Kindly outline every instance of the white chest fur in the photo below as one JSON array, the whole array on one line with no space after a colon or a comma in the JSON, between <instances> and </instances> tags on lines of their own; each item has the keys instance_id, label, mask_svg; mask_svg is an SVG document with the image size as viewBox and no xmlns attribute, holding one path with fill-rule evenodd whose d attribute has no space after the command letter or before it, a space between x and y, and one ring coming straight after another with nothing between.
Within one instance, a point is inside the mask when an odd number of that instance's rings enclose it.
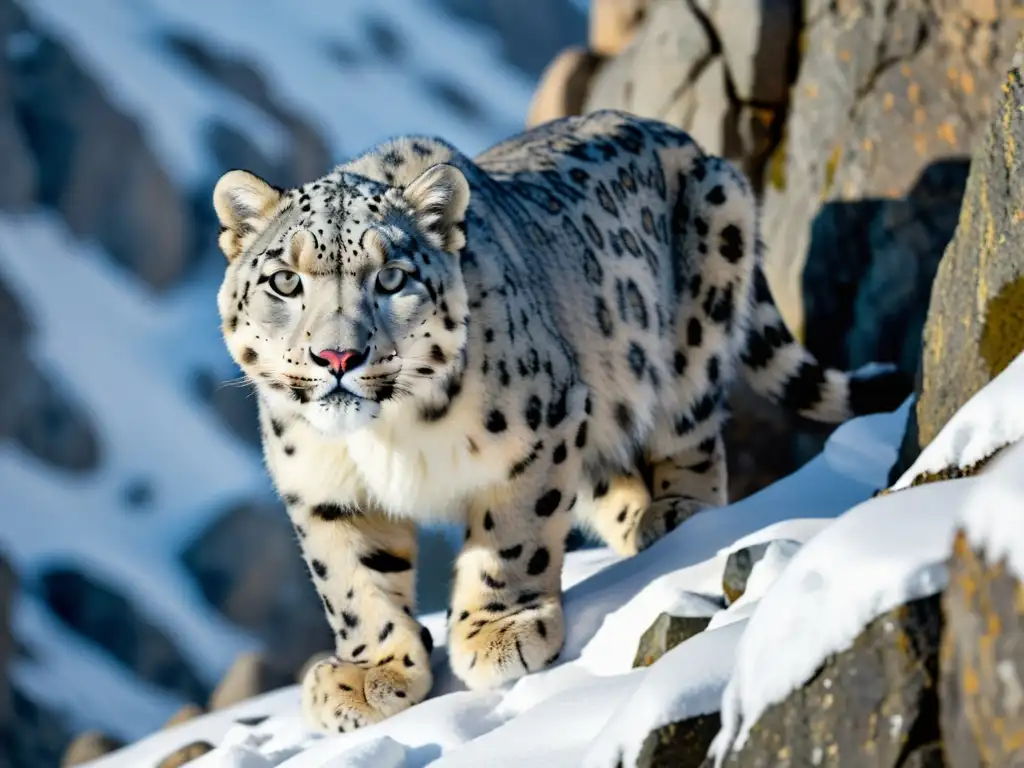
<instances>
[{"instance_id":1,"label":"white chest fur","mask_svg":"<svg viewBox=\"0 0 1024 768\"><path fill-rule=\"evenodd\" d=\"M490 450L485 440L471 441L470 423L462 424L463 415L454 411L441 423L410 423L415 417L403 420L381 421L344 437L328 438L301 420L290 424L281 445L273 444L267 447L268 465L281 494L294 493L309 504L329 501L338 503L375 504L391 515L426 520L462 520L467 498L475 492L507 480L508 465ZM286 445L294 449L290 454L285 452Z\"/></svg>"}]
</instances>

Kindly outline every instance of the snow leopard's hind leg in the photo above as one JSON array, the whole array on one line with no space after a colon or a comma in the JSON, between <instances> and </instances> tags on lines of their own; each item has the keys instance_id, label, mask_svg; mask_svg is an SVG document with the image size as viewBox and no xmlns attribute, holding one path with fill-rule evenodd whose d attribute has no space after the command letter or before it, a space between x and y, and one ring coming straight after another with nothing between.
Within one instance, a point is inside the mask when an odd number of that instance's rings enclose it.
<instances>
[{"instance_id":1,"label":"snow leopard's hind leg","mask_svg":"<svg viewBox=\"0 0 1024 768\"><path fill-rule=\"evenodd\" d=\"M698 512L708 508L723 506L727 503L727 474L724 444L719 434L694 446L680 449L670 456L653 462L631 473L616 474L585 489L580 496L578 519L601 537L607 545L621 555L631 556L648 547Z\"/></svg>"}]
</instances>

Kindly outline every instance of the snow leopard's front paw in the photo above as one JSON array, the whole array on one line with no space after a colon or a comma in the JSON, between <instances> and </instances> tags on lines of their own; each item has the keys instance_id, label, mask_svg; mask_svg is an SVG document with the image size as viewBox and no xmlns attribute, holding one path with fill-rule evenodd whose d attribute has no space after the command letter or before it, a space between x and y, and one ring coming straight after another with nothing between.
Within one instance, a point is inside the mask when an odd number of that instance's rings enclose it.
<instances>
[{"instance_id":1,"label":"snow leopard's front paw","mask_svg":"<svg viewBox=\"0 0 1024 768\"><path fill-rule=\"evenodd\" d=\"M346 732L379 722L423 700L430 690L432 679L429 663L415 663L409 654L402 657L386 656L373 665L357 664L332 657L320 662L309 669L302 683L302 708L307 724L314 729L332 732Z\"/></svg>"},{"instance_id":2,"label":"snow leopard's front paw","mask_svg":"<svg viewBox=\"0 0 1024 768\"><path fill-rule=\"evenodd\" d=\"M564 621L563 610L558 598L527 594L519 605L488 604L479 610L452 616L449 632L449 651L452 670L471 690L494 688L546 667L557 660L564 640Z\"/></svg>"}]
</instances>

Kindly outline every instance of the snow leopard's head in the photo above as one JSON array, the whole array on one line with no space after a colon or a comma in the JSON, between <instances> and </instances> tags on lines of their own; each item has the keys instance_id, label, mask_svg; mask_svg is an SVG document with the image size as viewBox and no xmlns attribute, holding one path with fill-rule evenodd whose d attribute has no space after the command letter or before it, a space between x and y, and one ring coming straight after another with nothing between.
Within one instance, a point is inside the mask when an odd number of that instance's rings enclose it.
<instances>
[{"instance_id":1,"label":"snow leopard's head","mask_svg":"<svg viewBox=\"0 0 1024 768\"><path fill-rule=\"evenodd\" d=\"M457 255L466 243L464 221L470 193L465 176L455 165L435 162L402 186L394 186L340 169L300 188L284 191L245 171L228 171L216 185L213 202L222 227L218 243L229 261L218 299L225 341L230 353L269 404L296 412L325 434L343 434L409 402L428 410L461 375L467 331L468 304Z\"/></svg>"}]
</instances>

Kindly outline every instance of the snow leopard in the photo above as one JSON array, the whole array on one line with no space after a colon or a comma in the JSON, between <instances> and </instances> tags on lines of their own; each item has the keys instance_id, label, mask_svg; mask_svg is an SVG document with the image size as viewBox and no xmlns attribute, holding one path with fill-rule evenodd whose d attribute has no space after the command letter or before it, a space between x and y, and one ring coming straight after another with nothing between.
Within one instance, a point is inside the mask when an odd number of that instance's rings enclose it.
<instances>
[{"instance_id":1,"label":"snow leopard","mask_svg":"<svg viewBox=\"0 0 1024 768\"><path fill-rule=\"evenodd\" d=\"M265 463L292 522L336 642L335 654L311 666L302 684L303 711L313 729L343 732L383 720L423 700L432 688L432 636L417 620L414 588L417 522L442 521L464 524L465 541L453 564L446 649L453 673L471 690L496 688L557 662L565 637L560 575L567 535L574 522L588 527L618 553L629 557L652 545L694 514L727 504L723 428L731 385L741 378L779 406L826 424L898 407L909 393L909 381L890 366L859 374L826 369L790 334L774 301L764 272L758 201L747 178L730 161L707 154L686 132L661 122L606 109L537 126L470 158L442 139L416 135L389 140L297 188L282 189L242 169L225 172L212 192L227 268L217 299L225 346L257 393Z\"/></svg>"}]
</instances>

